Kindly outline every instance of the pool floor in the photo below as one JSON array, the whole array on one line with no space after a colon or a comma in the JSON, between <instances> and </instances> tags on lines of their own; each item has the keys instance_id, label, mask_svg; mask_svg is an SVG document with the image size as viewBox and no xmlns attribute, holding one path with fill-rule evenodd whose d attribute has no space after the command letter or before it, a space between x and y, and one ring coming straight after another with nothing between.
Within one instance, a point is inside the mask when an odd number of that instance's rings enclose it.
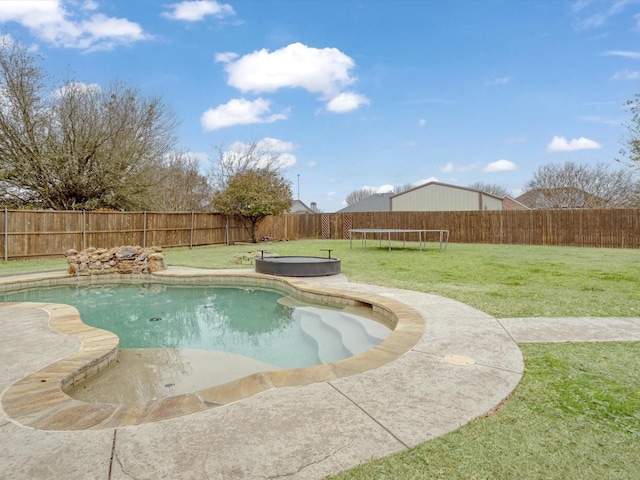
<instances>
[{"instance_id":1,"label":"pool floor","mask_svg":"<svg viewBox=\"0 0 640 480\"><path fill-rule=\"evenodd\" d=\"M262 371L280 370L279 367L243 356L217 351L194 349L142 348L144 349L119 349L117 361L107 369L67 392L70 397L89 403L106 403L121 404L151 401L160 398L185 394L228 383Z\"/></svg>"}]
</instances>

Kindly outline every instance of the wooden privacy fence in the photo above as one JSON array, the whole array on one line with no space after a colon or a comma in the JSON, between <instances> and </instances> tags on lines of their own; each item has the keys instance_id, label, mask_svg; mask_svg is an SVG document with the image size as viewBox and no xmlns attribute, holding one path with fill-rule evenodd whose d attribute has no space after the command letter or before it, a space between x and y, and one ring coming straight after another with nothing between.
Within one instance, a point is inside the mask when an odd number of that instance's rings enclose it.
<instances>
[{"instance_id":1,"label":"wooden privacy fence","mask_svg":"<svg viewBox=\"0 0 640 480\"><path fill-rule=\"evenodd\" d=\"M593 210L568 210L421 212L391 212L312 214L288 214L264 219L258 230L258 238L267 236L277 240L318 239L349 239L349 228L420 229L449 229L451 242L532 245L582 246L621 248L640 248L640 209L609 209ZM221 214L184 212L98 212L10 210L0 210L0 243L4 259L62 255L69 248L104 247L131 245L171 247L248 242L248 234L239 221ZM407 233L406 240L418 240Z\"/></svg>"},{"instance_id":2,"label":"wooden privacy fence","mask_svg":"<svg viewBox=\"0 0 640 480\"><path fill-rule=\"evenodd\" d=\"M451 242L532 245L580 246L622 248L640 248L640 209L576 209L569 210L485 211L421 212L389 212L314 214L290 214L268 218L261 224L258 235L272 237L276 239L349 239L349 229L381 228L386 229L449 229ZM417 234L414 238L407 234L407 240L417 240Z\"/></svg>"},{"instance_id":3,"label":"wooden privacy fence","mask_svg":"<svg viewBox=\"0 0 640 480\"><path fill-rule=\"evenodd\" d=\"M110 247L124 245L154 246L169 247L207 245L248 241L248 235L241 223L222 214L186 212L109 212L10 210L0 210L1 240L3 259L62 255L67 250L73 248L80 250L89 247Z\"/></svg>"}]
</instances>

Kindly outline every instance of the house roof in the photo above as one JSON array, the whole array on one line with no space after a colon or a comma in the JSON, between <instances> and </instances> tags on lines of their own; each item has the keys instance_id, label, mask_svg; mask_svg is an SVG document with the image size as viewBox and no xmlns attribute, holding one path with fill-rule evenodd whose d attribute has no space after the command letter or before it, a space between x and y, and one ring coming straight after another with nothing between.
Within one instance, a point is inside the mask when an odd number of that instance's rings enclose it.
<instances>
[{"instance_id":1,"label":"house roof","mask_svg":"<svg viewBox=\"0 0 640 480\"><path fill-rule=\"evenodd\" d=\"M560 188L538 189L533 189L526 192L515 199L517 201L528 206L533 209L558 208L609 208L613 207L612 203L575 187L562 187Z\"/></svg>"},{"instance_id":2,"label":"house roof","mask_svg":"<svg viewBox=\"0 0 640 480\"><path fill-rule=\"evenodd\" d=\"M392 195L393 197L397 197L420 189L435 185L440 186L457 189L473 192L480 193L492 197L502 201L502 197L497 196L490 193L475 189L467 187L439 182L435 181L432 181L422 184L408 190Z\"/></svg>"},{"instance_id":3,"label":"house roof","mask_svg":"<svg viewBox=\"0 0 640 480\"><path fill-rule=\"evenodd\" d=\"M525 210L531 210L530 206L520 201L515 198L509 196L505 196L503 199L503 203L505 201L509 201L514 203L520 207Z\"/></svg>"},{"instance_id":4,"label":"house roof","mask_svg":"<svg viewBox=\"0 0 640 480\"><path fill-rule=\"evenodd\" d=\"M337 213L362 212L387 212L391 210L389 198L395 194L392 191L387 193L379 193L373 194L338 211Z\"/></svg>"},{"instance_id":5,"label":"house roof","mask_svg":"<svg viewBox=\"0 0 640 480\"><path fill-rule=\"evenodd\" d=\"M289 213L314 213L313 210L308 207L305 203L298 199L294 199L296 200L292 200L291 206L289 210Z\"/></svg>"}]
</instances>

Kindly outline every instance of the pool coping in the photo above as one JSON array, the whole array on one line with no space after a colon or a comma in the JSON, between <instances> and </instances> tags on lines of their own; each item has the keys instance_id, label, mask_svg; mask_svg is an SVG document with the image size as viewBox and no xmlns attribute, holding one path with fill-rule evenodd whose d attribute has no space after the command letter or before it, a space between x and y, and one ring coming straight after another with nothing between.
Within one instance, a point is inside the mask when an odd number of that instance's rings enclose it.
<instances>
[{"instance_id":1,"label":"pool coping","mask_svg":"<svg viewBox=\"0 0 640 480\"><path fill-rule=\"evenodd\" d=\"M256 373L230 382L189 393L129 404L87 403L70 397L65 392L108 367L117 359L118 337L110 332L91 327L83 323L77 310L69 305L38 303L5 303L4 305L41 309L49 314L49 325L53 330L77 339L81 345L78 350L20 379L5 390L1 400L5 414L14 421L29 427L45 430L75 430L102 429L141 424L183 416L232 403L275 388L301 386L334 380L370 371L396 360L411 350L423 336L426 321L419 312L407 304L375 294L339 290L321 285L312 285L299 278L274 276L242 270L208 270L171 268L151 275L115 274L79 277L53 272L0 278L0 293L34 287L76 283L89 284L108 282L147 282L181 284L223 284L246 285L284 290L313 301L337 303L347 306L370 306L374 312L385 317L393 329L388 338L372 349L344 360L311 367Z\"/></svg>"}]
</instances>

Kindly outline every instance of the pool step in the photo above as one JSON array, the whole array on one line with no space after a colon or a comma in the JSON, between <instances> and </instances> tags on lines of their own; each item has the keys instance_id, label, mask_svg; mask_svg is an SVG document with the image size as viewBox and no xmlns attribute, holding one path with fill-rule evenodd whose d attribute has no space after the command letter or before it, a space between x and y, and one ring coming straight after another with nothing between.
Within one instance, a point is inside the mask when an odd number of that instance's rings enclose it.
<instances>
[{"instance_id":1,"label":"pool step","mask_svg":"<svg viewBox=\"0 0 640 480\"><path fill-rule=\"evenodd\" d=\"M342 312L329 310L306 306L295 308L294 315L300 317L301 329L318 347L318 355L322 363L328 363L346 358L374 347L387 337L389 333L389 329L381 325L366 325L361 322L358 317Z\"/></svg>"},{"instance_id":2,"label":"pool step","mask_svg":"<svg viewBox=\"0 0 640 480\"><path fill-rule=\"evenodd\" d=\"M352 323L356 323L364 332L364 334L374 346L378 344L388 337L391 331L391 329L384 325L375 321L363 321L362 317L361 317L356 314L352 314L345 312L341 312L342 317L345 321L349 321Z\"/></svg>"},{"instance_id":3,"label":"pool step","mask_svg":"<svg viewBox=\"0 0 640 480\"><path fill-rule=\"evenodd\" d=\"M299 311L297 308L293 315L300 317L300 325L302 331L316 347L318 357L321 363L328 363L351 356L353 354L347 350L342 342L339 332L325 324L317 314L311 312Z\"/></svg>"}]
</instances>

